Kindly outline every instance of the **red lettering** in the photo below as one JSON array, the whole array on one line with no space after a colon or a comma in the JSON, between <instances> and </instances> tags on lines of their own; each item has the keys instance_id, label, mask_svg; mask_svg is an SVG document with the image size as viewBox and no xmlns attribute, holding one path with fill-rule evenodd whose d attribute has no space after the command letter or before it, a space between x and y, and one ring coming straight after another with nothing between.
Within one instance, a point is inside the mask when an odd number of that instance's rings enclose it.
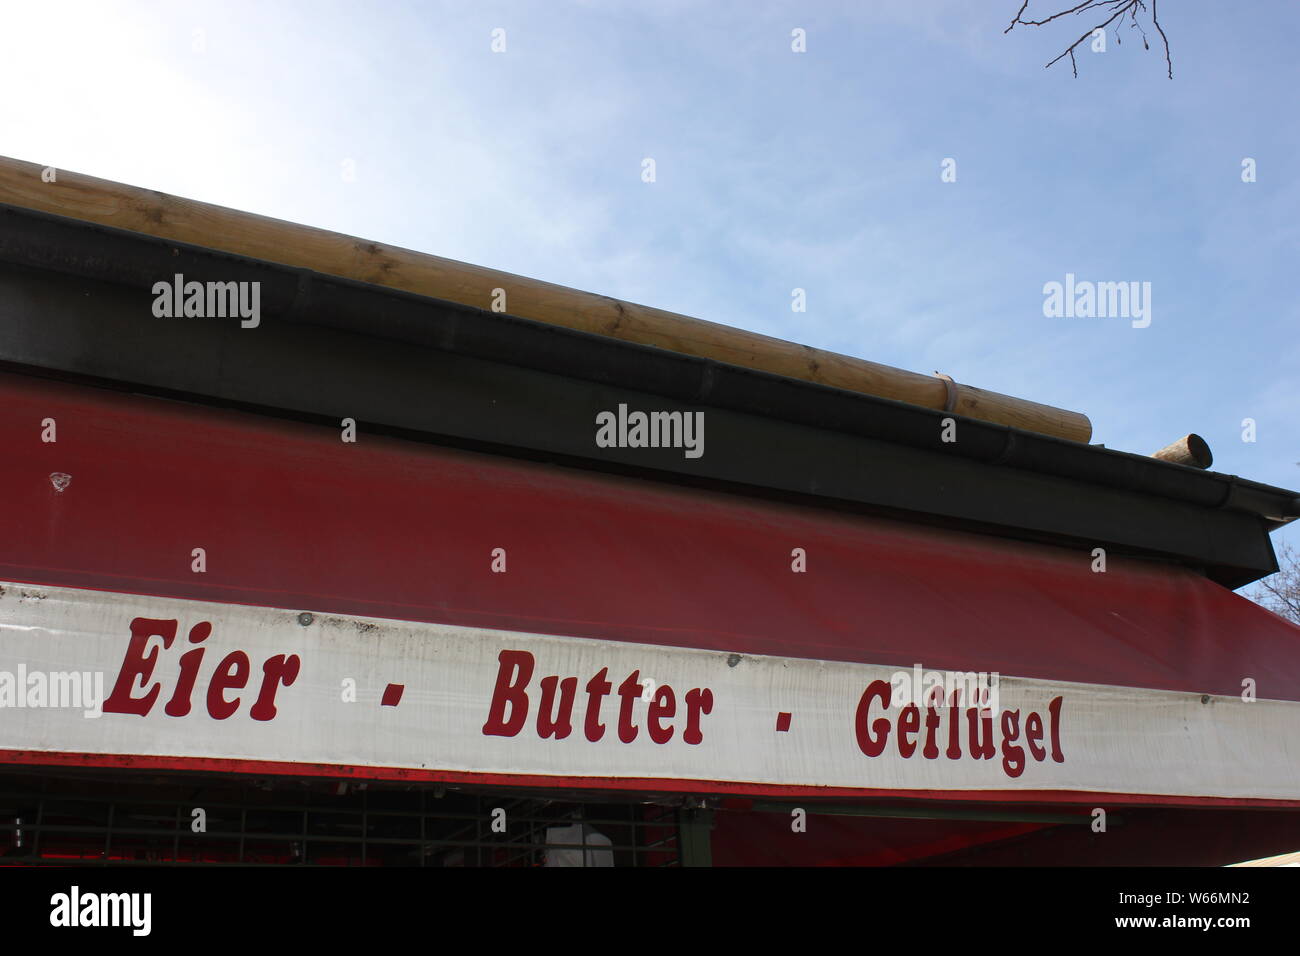
<instances>
[{"instance_id":1,"label":"red lettering","mask_svg":"<svg viewBox=\"0 0 1300 956\"><path fill-rule=\"evenodd\" d=\"M540 685L542 692L538 715L537 728L539 736L543 738L552 737L563 739L569 736L572 730L571 717L578 682L576 677L570 677L561 681L558 676L551 675L542 679ZM558 684L560 699L558 713L553 708Z\"/></svg>"},{"instance_id":2,"label":"red lettering","mask_svg":"<svg viewBox=\"0 0 1300 956\"><path fill-rule=\"evenodd\" d=\"M1063 702L1063 697L1057 696L1049 705L1051 749L1052 759L1059 763L1065 762L1060 741L1060 719Z\"/></svg>"},{"instance_id":3,"label":"red lettering","mask_svg":"<svg viewBox=\"0 0 1300 956\"><path fill-rule=\"evenodd\" d=\"M190 698L196 681L198 669L204 653L204 648L197 648L181 656L180 661L180 674L173 696L165 707L165 713L170 716L186 716L191 708ZM200 622L191 629L188 639L191 644L199 644L210 635L213 626L208 622Z\"/></svg>"},{"instance_id":4,"label":"red lettering","mask_svg":"<svg viewBox=\"0 0 1300 956\"><path fill-rule=\"evenodd\" d=\"M657 689L647 711L646 726L650 738L657 744L666 744L675 732L672 726L665 727L661 725L661 719L674 717L676 708L675 695L670 686L661 684Z\"/></svg>"},{"instance_id":5,"label":"red lettering","mask_svg":"<svg viewBox=\"0 0 1300 956\"><path fill-rule=\"evenodd\" d=\"M890 725L888 719L882 717L869 725L868 720L871 701L878 698L882 708L889 708L892 696L892 689L889 682L877 680L871 683L866 689L860 700L855 717L855 731L859 748L866 755L870 757L880 756L886 744ZM870 733L874 729L875 737Z\"/></svg>"},{"instance_id":6,"label":"red lettering","mask_svg":"<svg viewBox=\"0 0 1300 956\"><path fill-rule=\"evenodd\" d=\"M499 655L499 670L487 721L483 727L482 734L512 737L518 734L526 719L528 707L528 699L525 689L531 678L534 667L534 656L525 651L502 650ZM506 720L505 709L508 703L510 707L510 718Z\"/></svg>"},{"instance_id":7,"label":"red lettering","mask_svg":"<svg viewBox=\"0 0 1300 956\"><path fill-rule=\"evenodd\" d=\"M936 741L936 733L941 721L940 715L934 704L942 700L941 696L937 698L931 696L927 704L925 722L927 731L925 744L922 753L924 759L936 759L939 753Z\"/></svg>"},{"instance_id":8,"label":"red lettering","mask_svg":"<svg viewBox=\"0 0 1300 956\"><path fill-rule=\"evenodd\" d=\"M916 750L916 744L910 737L917 732L920 726L920 712L915 703L909 703L901 710L898 721L898 748L900 755L905 758L910 758Z\"/></svg>"},{"instance_id":9,"label":"red lettering","mask_svg":"<svg viewBox=\"0 0 1300 956\"><path fill-rule=\"evenodd\" d=\"M250 717L255 720L267 721L276 717L275 696L280 686L288 687L294 683L300 671L300 658L296 655L285 655L281 654L267 659L263 665L263 679L258 698L250 709Z\"/></svg>"},{"instance_id":10,"label":"red lettering","mask_svg":"<svg viewBox=\"0 0 1300 956\"><path fill-rule=\"evenodd\" d=\"M136 679L139 678L142 690L151 676L158 657L158 647L151 648L146 655L144 649L151 637L161 637L163 649L169 648L175 638L178 622L174 620L135 618L130 624L131 638L112 693L102 706L104 712L145 715L149 713L161 690L161 684L155 683L142 698L133 697L132 692Z\"/></svg>"},{"instance_id":11,"label":"red lettering","mask_svg":"<svg viewBox=\"0 0 1300 956\"><path fill-rule=\"evenodd\" d=\"M618 692L621 699L619 715L618 730L619 739L625 743L630 743L637 737L638 729L632 722L632 708L635 701L642 692L642 688L638 681L639 677L639 670L634 670L621 684Z\"/></svg>"},{"instance_id":12,"label":"red lettering","mask_svg":"<svg viewBox=\"0 0 1300 956\"><path fill-rule=\"evenodd\" d=\"M701 714L707 714L711 713L714 701L711 689L705 688L696 688L687 692L685 696L687 707L687 726L683 733L683 739L687 744L696 745L702 742L703 737L700 727Z\"/></svg>"},{"instance_id":13,"label":"red lettering","mask_svg":"<svg viewBox=\"0 0 1300 956\"><path fill-rule=\"evenodd\" d=\"M584 732L589 741L595 742L601 739L604 733L604 725L599 722L601 704L604 697L612 690L612 685L605 679L609 668L603 668L587 683L586 688L589 698L584 723Z\"/></svg>"},{"instance_id":14,"label":"red lettering","mask_svg":"<svg viewBox=\"0 0 1300 956\"><path fill-rule=\"evenodd\" d=\"M149 683L158 663L159 647L149 647L150 638L160 637L163 651L171 648L177 633L178 621L135 618L130 625L132 635L112 693L103 704L103 711L148 716L163 690L163 682ZM240 697L227 701L226 691L246 687L251 671L249 657L245 652L237 650L227 655L218 666L210 681L206 694L208 714L215 719L226 720L240 707ZM264 677L257 700L250 709L250 717L261 722L276 716L275 697L279 687L292 685L300 672L299 656L281 654L267 659L263 665ZM162 713L170 717L183 717L190 714L192 697L199 679L205 647L196 647L179 656L176 683ZM190 644L201 645L212 635L212 622L200 621L191 628L188 638ZM144 696L132 696L138 680Z\"/></svg>"},{"instance_id":15,"label":"red lettering","mask_svg":"<svg viewBox=\"0 0 1300 956\"><path fill-rule=\"evenodd\" d=\"M1026 743L1033 758L1037 761L1044 760L1047 754L1046 749L1040 746L1043 735L1042 717L1036 712L1031 712L1026 715L1025 724L1025 735Z\"/></svg>"},{"instance_id":16,"label":"red lettering","mask_svg":"<svg viewBox=\"0 0 1300 956\"><path fill-rule=\"evenodd\" d=\"M225 699L224 692L229 689L240 689L246 685L250 672L250 663L247 654L241 651L234 651L227 655L218 666L209 686L207 696L207 710L214 719L223 720L231 716L238 708L240 700L237 696L232 702Z\"/></svg>"},{"instance_id":17,"label":"red lettering","mask_svg":"<svg viewBox=\"0 0 1300 956\"><path fill-rule=\"evenodd\" d=\"M981 715L980 708L972 707L967 709L967 715L969 726L969 749L972 759L992 759L995 754L996 750L993 740L992 718L991 711Z\"/></svg>"},{"instance_id":18,"label":"red lettering","mask_svg":"<svg viewBox=\"0 0 1300 956\"><path fill-rule=\"evenodd\" d=\"M523 727L530 708L526 690L537 666L533 655L525 651L508 650L500 652L498 674L484 734L515 737ZM573 713L579 678L548 675L539 680L541 692L536 723L537 735L542 739L566 739L573 731ZM677 695L667 684L658 686L648 703L644 729L655 744L667 744L677 731L672 722L677 712ZM604 701L614 690L607 667L602 667L584 684L588 697L583 720L584 736L593 743L602 740L606 731L601 712ZM617 737L621 743L634 743L642 728L635 722L636 702L644 693L640 669L634 669L618 685ZM685 723L681 737L686 744L697 745L703 741L702 720L714 708L714 696L710 688L694 688L685 694Z\"/></svg>"},{"instance_id":19,"label":"red lettering","mask_svg":"<svg viewBox=\"0 0 1300 956\"><path fill-rule=\"evenodd\" d=\"M947 758L953 760L960 759L962 755L960 744L960 723L959 708L961 692L959 688L953 690L949 712L949 742L946 751Z\"/></svg>"},{"instance_id":20,"label":"red lettering","mask_svg":"<svg viewBox=\"0 0 1300 956\"><path fill-rule=\"evenodd\" d=\"M1010 777L1015 778L1021 775L1025 767L1025 749L1014 743L1019 737L1019 710L1013 711L1004 711L1001 718L1003 766L1004 772Z\"/></svg>"}]
</instances>

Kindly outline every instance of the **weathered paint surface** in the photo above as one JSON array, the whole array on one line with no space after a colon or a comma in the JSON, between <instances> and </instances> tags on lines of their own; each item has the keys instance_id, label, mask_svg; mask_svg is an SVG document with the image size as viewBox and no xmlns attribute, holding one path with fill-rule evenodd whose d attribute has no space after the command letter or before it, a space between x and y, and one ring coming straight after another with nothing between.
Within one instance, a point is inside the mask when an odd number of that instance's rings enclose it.
<instances>
[{"instance_id":1,"label":"weathered paint surface","mask_svg":"<svg viewBox=\"0 0 1300 956\"><path fill-rule=\"evenodd\" d=\"M0 750L60 754L160 756L493 775L586 778L603 787L658 780L715 781L731 785L832 787L863 791L1058 791L1286 800L1300 799L1300 704L998 676L997 709L987 726L965 706L908 709L885 703L884 687L902 687L897 667L722 652L325 614L302 618L299 611L5 583L0 612ZM49 706L55 674L103 674L104 707ZM31 674L47 674L45 706L32 706ZM976 751L985 739L992 752L984 759ZM572 705L562 706L568 678Z\"/></svg>"}]
</instances>

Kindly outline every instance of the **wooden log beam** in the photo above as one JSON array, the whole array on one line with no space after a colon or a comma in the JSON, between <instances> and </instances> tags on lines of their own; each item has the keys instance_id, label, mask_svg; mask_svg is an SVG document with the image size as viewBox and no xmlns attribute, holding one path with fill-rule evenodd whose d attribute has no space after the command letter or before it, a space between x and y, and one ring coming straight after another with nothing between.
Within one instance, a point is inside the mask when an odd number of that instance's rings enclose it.
<instances>
[{"instance_id":1,"label":"wooden log beam","mask_svg":"<svg viewBox=\"0 0 1300 956\"><path fill-rule=\"evenodd\" d=\"M1086 415L1058 408L641 305L435 256L60 170L52 182L43 182L41 166L0 156L0 203L26 208L477 307L491 308L495 289L505 289L507 311L512 315L930 408L1080 442L1089 441L1092 427Z\"/></svg>"},{"instance_id":2,"label":"wooden log beam","mask_svg":"<svg viewBox=\"0 0 1300 956\"><path fill-rule=\"evenodd\" d=\"M1213 457L1207 442L1197 434L1189 434L1166 446L1153 454L1154 458L1204 470L1209 468L1213 462Z\"/></svg>"}]
</instances>

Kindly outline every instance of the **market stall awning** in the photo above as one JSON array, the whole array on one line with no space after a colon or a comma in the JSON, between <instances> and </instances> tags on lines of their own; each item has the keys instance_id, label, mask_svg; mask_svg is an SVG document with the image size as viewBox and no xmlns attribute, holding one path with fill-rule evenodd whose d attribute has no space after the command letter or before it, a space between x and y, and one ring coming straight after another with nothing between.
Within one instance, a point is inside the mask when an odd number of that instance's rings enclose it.
<instances>
[{"instance_id":1,"label":"market stall awning","mask_svg":"<svg viewBox=\"0 0 1300 956\"><path fill-rule=\"evenodd\" d=\"M20 709L0 729L5 761L247 769L756 794L874 795L1085 802L1099 794L1144 803L1300 803L1300 630L1185 568L1108 554L1102 571L1093 548L1035 544L717 493L364 435L364 453L335 429L4 374L0 379L0 441L12 451L0 472L7 530L0 540L0 670L103 671L113 708L91 721L48 708ZM986 724L967 697L899 707L900 674L996 674L1000 711ZM200 647L209 653L189 672L179 659ZM57 442L39 441L44 419L57 422ZM355 681L356 703L339 703L343 681Z\"/></svg>"}]
</instances>

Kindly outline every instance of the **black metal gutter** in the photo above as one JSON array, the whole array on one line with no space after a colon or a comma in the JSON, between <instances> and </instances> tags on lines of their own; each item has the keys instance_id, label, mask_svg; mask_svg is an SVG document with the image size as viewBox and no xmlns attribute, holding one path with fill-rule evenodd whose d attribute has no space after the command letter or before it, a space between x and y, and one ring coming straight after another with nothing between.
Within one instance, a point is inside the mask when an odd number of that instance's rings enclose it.
<instances>
[{"instance_id":1,"label":"black metal gutter","mask_svg":"<svg viewBox=\"0 0 1300 956\"><path fill-rule=\"evenodd\" d=\"M0 204L0 262L10 263L9 288L25 287L19 296L0 295L0 323L22 323L28 331L6 337L0 324L0 360L250 406L327 415L365 403L375 424L418 435L451 437L534 455L539 451L599 467L644 469L658 479L735 482L816 498L961 519L1026 536L1109 542L1198 565L1223 582L1246 582L1276 569L1265 530L1300 514L1297 492L957 416L957 442L942 442L945 413L474 308ZM622 399L643 402L656 398L728 415L731 462L695 462L661 454L636 456L594 447L592 410ZM463 396L513 393L520 401L514 424L470 410L456 418L434 413L415 415L355 390L344 400L350 365L335 362L331 349L397 366L419 355L427 368L439 365L444 397L454 381ZM152 287L176 273L197 281L260 282L263 327L243 331L234 320L162 320L151 315ZM97 292L121 349L90 354L66 340L100 335L30 269L107 284ZM807 455L849 455L835 473L826 457L821 474L801 474L757 449L745 450L742 438L808 448ZM1107 533L1104 508L1121 508L1121 524L1143 501L1181 506L1161 518L1167 532ZM283 361L296 350L331 368L314 400L290 387ZM201 341L235 355L218 382L197 354L158 370L157 346L166 339L172 356L202 350ZM1072 501L1059 501L1059 511L1080 510L1071 521L1055 522L1048 495L1076 496L1089 486L1099 494L1092 519ZM527 397L554 392L561 421L528 420ZM890 458L894 477L854 484L850 470L865 466L887 471ZM1000 502L991 490L963 495L962 483L1010 482ZM1179 533L1172 525L1194 512L1208 525ZM1251 521L1208 521L1214 512L1238 515ZM917 491L883 487L888 480L904 485L910 479ZM1036 506L1024 482L1038 477ZM1225 547L1229 525L1242 541ZM49 293L42 312L30 303ZM1263 533L1263 547L1244 540ZM945 462L941 474L919 475Z\"/></svg>"}]
</instances>

